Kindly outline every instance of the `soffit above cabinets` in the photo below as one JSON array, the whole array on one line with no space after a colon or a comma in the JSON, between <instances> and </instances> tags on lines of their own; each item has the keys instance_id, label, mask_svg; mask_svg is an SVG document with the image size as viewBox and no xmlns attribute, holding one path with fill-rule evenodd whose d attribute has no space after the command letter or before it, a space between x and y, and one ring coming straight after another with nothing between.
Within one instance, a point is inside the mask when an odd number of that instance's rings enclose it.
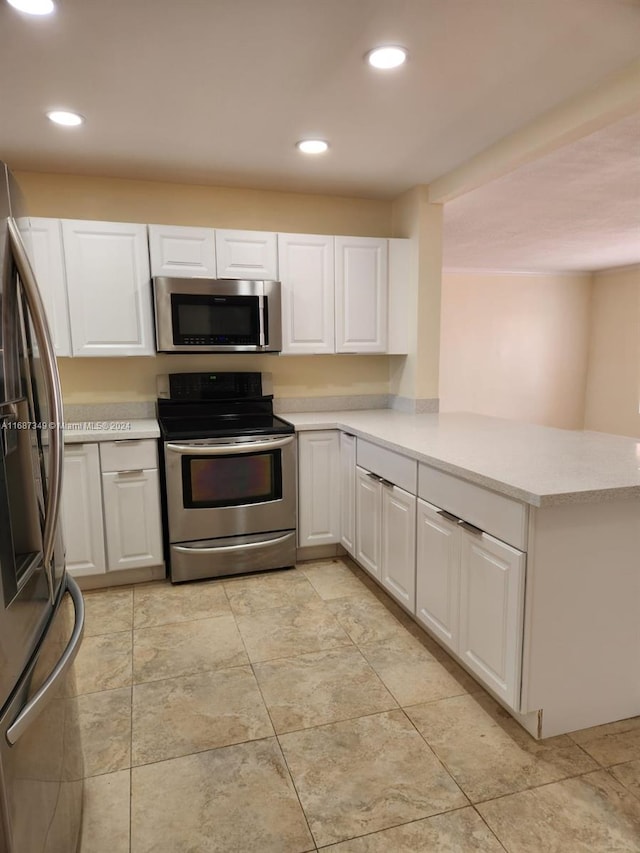
<instances>
[{"instance_id":1,"label":"soffit above cabinets","mask_svg":"<svg viewBox=\"0 0 640 853\"><path fill-rule=\"evenodd\" d=\"M443 264L446 270L558 271L590 271L640 263L640 114L639 112L516 170L445 205Z\"/></svg>"}]
</instances>

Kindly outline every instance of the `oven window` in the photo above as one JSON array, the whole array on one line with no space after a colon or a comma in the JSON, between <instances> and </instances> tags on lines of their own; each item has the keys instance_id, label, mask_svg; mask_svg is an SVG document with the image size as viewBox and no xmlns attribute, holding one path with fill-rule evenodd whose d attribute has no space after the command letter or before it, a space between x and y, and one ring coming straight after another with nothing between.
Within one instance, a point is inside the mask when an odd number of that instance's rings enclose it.
<instances>
[{"instance_id":1,"label":"oven window","mask_svg":"<svg viewBox=\"0 0 640 853\"><path fill-rule=\"evenodd\" d=\"M259 341L259 300L257 296L211 296L171 294L174 344L184 344L257 345Z\"/></svg>"},{"instance_id":2,"label":"oven window","mask_svg":"<svg viewBox=\"0 0 640 853\"><path fill-rule=\"evenodd\" d=\"M184 507L189 508L199 508L236 506L282 499L281 450L216 457L183 456Z\"/></svg>"}]
</instances>

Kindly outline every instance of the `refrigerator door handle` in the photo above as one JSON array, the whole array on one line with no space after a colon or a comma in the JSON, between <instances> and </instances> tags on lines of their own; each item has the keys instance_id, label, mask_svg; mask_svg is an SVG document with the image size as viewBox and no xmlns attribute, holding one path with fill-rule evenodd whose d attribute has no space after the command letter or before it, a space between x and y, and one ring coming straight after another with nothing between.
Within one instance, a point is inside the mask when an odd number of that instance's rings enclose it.
<instances>
[{"instance_id":1,"label":"refrigerator door handle","mask_svg":"<svg viewBox=\"0 0 640 853\"><path fill-rule=\"evenodd\" d=\"M54 576L53 563L56 531L58 523L61 498L63 462L63 419L62 396L54 349L41 296L37 284L18 226L13 218L8 218L8 231L11 250L23 287L43 365L43 372L50 409L50 423L55 424L49 429L50 437L49 470L47 487L43 537L43 561L48 583L51 603L55 601Z\"/></svg>"},{"instance_id":2,"label":"refrigerator door handle","mask_svg":"<svg viewBox=\"0 0 640 853\"><path fill-rule=\"evenodd\" d=\"M75 612L75 621L73 631L65 650L49 675L40 688L20 712L6 732L6 738L9 744L13 746L30 726L35 719L54 696L55 689L74 661L82 639L84 628L84 604L81 591L74 579L67 575L67 589L71 596ZM27 677L32 673L30 668Z\"/></svg>"}]
</instances>

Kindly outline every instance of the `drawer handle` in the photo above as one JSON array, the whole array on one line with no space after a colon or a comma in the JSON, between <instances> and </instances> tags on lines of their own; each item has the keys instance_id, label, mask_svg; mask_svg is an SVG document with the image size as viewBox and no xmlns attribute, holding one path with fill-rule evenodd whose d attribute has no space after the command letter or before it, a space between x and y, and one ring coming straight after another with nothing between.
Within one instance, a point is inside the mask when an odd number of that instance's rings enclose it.
<instances>
[{"instance_id":1,"label":"drawer handle","mask_svg":"<svg viewBox=\"0 0 640 853\"><path fill-rule=\"evenodd\" d=\"M140 439L115 439L114 442L117 446L121 446L139 443Z\"/></svg>"},{"instance_id":2,"label":"drawer handle","mask_svg":"<svg viewBox=\"0 0 640 853\"><path fill-rule=\"evenodd\" d=\"M131 469L118 472L118 476L131 476L136 475L140 476L144 473L144 469Z\"/></svg>"},{"instance_id":3,"label":"drawer handle","mask_svg":"<svg viewBox=\"0 0 640 853\"><path fill-rule=\"evenodd\" d=\"M372 480L376 482L382 482L382 478L379 476L371 472L367 472L367 477Z\"/></svg>"},{"instance_id":4,"label":"drawer handle","mask_svg":"<svg viewBox=\"0 0 640 853\"><path fill-rule=\"evenodd\" d=\"M380 478L380 481L382 485L387 487L394 488L395 484L388 480L384 478Z\"/></svg>"},{"instance_id":5,"label":"drawer handle","mask_svg":"<svg viewBox=\"0 0 640 853\"><path fill-rule=\"evenodd\" d=\"M484 532L483 530L465 521L460 520L459 524L462 528L473 535L482 536Z\"/></svg>"},{"instance_id":6,"label":"drawer handle","mask_svg":"<svg viewBox=\"0 0 640 853\"><path fill-rule=\"evenodd\" d=\"M456 524L462 524L461 519L453 514L447 511L442 509L438 509L437 514L450 521Z\"/></svg>"}]
</instances>

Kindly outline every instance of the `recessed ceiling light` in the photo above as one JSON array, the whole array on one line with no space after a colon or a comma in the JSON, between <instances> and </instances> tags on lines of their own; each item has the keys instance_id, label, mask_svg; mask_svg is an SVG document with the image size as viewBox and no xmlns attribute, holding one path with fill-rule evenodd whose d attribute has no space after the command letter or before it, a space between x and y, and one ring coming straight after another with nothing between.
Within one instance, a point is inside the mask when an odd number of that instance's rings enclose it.
<instances>
[{"instance_id":1,"label":"recessed ceiling light","mask_svg":"<svg viewBox=\"0 0 640 853\"><path fill-rule=\"evenodd\" d=\"M407 60L407 50L400 46L392 45L378 47L372 50L366 55L366 59L371 66L380 69L391 69L401 65Z\"/></svg>"},{"instance_id":2,"label":"recessed ceiling light","mask_svg":"<svg viewBox=\"0 0 640 853\"><path fill-rule=\"evenodd\" d=\"M57 110L46 112L47 117L53 122L60 125L71 127L80 125L85 121L84 117L77 113L69 111Z\"/></svg>"},{"instance_id":3,"label":"recessed ceiling light","mask_svg":"<svg viewBox=\"0 0 640 853\"><path fill-rule=\"evenodd\" d=\"M326 141L317 139L305 139L296 143L297 148L304 153L313 154L317 154L326 152L329 146Z\"/></svg>"},{"instance_id":4,"label":"recessed ceiling light","mask_svg":"<svg viewBox=\"0 0 640 853\"><path fill-rule=\"evenodd\" d=\"M47 15L52 13L55 7L53 1L54 0L8 0L9 4L18 10L27 14L36 15Z\"/></svg>"}]
</instances>

